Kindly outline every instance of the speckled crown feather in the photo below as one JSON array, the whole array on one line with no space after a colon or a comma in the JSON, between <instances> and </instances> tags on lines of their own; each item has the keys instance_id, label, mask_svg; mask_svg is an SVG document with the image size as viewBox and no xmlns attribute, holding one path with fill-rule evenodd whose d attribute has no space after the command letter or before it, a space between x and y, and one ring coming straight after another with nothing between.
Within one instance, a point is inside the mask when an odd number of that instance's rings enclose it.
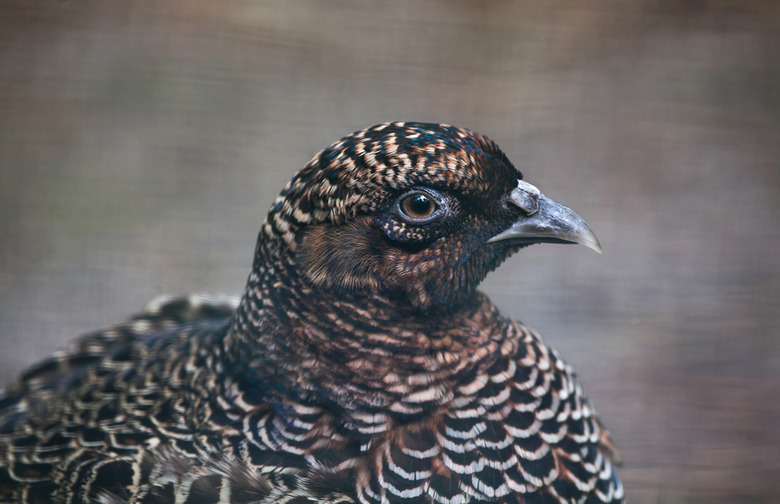
<instances>
[{"instance_id":1,"label":"speckled crown feather","mask_svg":"<svg viewBox=\"0 0 780 504\"><path fill-rule=\"evenodd\" d=\"M301 226L322 223L341 224L358 214L372 212L391 195L416 185L450 188L467 195L484 196L493 192L498 193L511 189L503 182L522 179L522 175L493 141L473 131L444 124L409 122L394 122L380 124L348 135L315 155L285 187L272 206L263 227L263 232L268 236L281 236L288 245L294 246L294 234ZM493 165L495 169L488 170L484 167Z\"/></svg>"}]
</instances>

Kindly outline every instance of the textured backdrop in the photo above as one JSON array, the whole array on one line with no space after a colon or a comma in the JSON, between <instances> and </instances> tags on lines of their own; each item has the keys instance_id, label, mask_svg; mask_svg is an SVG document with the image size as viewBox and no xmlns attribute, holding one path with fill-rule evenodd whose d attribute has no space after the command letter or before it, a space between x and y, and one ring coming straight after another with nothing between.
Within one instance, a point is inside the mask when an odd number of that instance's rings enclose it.
<instances>
[{"instance_id":1,"label":"textured backdrop","mask_svg":"<svg viewBox=\"0 0 780 504\"><path fill-rule=\"evenodd\" d=\"M482 286L504 310L534 327L576 367L621 450L625 464L621 472L632 504L770 502L780 491L780 400L780 117L780 3L721 1L439 2L151 1L4 1L0 13L0 386L37 359L65 345L78 334L121 320L157 294L198 290L238 292L244 285L259 224L277 191L315 152L347 133L388 119L446 122L480 131L496 140L531 182L583 215L601 239L605 252L601 257L581 247L533 247L515 256Z\"/></svg>"}]
</instances>

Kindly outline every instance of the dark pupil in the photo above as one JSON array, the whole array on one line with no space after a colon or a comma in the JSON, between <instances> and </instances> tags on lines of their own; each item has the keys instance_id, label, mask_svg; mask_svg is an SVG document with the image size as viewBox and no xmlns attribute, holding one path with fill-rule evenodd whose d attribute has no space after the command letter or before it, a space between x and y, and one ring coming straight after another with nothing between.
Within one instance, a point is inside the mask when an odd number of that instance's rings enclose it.
<instances>
[{"instance_id":1,"label":"dark pupil","mask_svg":"<svg viewBox=\"0 0 780 504\"><path fill-rule=\"evenodd\" d=\"M427 216L432 210L432 203L429 197L423 194L416 194L410 198L408 205L409 212L413 216Z\"/></svg>"}]
</instances>

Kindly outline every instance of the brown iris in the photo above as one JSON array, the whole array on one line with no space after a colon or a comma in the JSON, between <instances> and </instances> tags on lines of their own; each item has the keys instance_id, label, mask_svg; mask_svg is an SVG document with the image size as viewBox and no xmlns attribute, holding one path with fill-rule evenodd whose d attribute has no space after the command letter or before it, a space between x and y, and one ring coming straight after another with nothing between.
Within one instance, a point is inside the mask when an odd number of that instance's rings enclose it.
<instances>
[{"instance_id":1,"label":"brown iris","mask_svg":"<svg viewBox=\"0 0 780 504\"><path fill-rule=\"evenodd\" d=\"M437 209L437 203L432 197L425 193L421 192L417 192L406 195L400 202L399 206L402 213L414 220L424 220L432 216Z\"/></svg>"}]
</instances>

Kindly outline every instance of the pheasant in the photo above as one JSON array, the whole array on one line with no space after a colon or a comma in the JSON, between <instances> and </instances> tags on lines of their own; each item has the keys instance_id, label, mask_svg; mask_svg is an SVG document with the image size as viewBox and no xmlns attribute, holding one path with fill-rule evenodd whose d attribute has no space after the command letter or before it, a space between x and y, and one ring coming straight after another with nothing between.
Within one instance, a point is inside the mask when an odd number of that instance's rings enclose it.
<instances>
[{"instance_id":1,"label":"pheasant","mask_svg":"<svg viewBox=\"0 0 780 504\"><path fill-rule=\"evenodd\" d=\"M578 243L600 252L596 236L574 211L548 198L526 181L493 141L473 131L440 124L399 122L382 124L348 135L319 153L284 187L261 227L245 291L240 298L200 296L161 299L125 323L81 337L69 351L58 353L27 371L0 396L0 503L364 503L623 503L623 489L615 471L615 450L571 367L532 330L503 314L476 288L480 281L515 251L534 243Z\"/></svg>"}]
</instances>

